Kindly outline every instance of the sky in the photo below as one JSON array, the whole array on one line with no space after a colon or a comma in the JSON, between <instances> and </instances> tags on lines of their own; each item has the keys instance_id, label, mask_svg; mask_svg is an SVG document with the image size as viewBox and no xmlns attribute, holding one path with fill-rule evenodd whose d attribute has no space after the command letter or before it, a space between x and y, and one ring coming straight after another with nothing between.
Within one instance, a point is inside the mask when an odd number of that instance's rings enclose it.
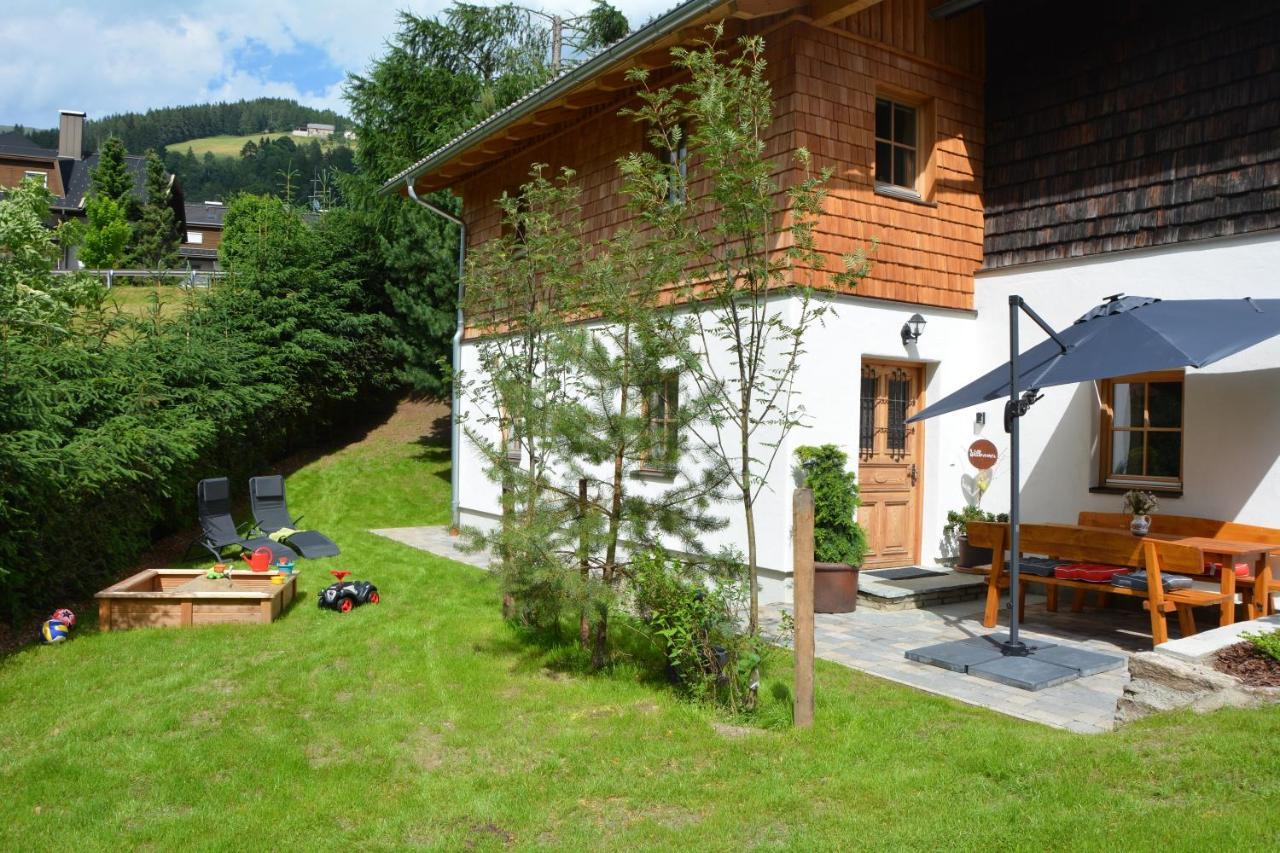
<instances>
[{"instance_id":1,"label":"sky","mask_svg":"<svg viewBox=\"0 0 1280 853\"><path fill-rule=\"evenodd\" d=\"M91 119L125 111L266 96L293 98L304 104L347 112L341 91L347 73L364 71L393 32L398 9L431 16L448 4L440 0L182 0L5 0L0 32L0 125L18 124L38 128L56 127L59 109L85 110ZM656 14L677 5L677 0L611 0L636 28ZM526 5L562 15L581 14L590 8L590 0L549 0L545 6L535 0ZM495 0L472 0L490 6Z\"/></svg>"}]
</instances>

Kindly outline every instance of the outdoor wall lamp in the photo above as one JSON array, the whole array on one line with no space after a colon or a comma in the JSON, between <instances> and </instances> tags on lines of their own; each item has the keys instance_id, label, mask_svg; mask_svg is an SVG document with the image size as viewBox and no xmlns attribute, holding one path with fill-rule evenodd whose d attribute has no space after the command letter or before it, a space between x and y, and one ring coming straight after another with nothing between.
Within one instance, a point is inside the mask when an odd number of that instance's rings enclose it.
<instances>
[{"instance_id":1,"label":"outdoor wall lamp","mask_svg":"<svg viewBox=\"0 0 1280 853\"><path fill-rule=\"evenodd\" d=\"M901 338L904 346L918 341L923 332L927 321L918 313L911 316L904 324L901 330Z\"/></svg>"}]
</instances>

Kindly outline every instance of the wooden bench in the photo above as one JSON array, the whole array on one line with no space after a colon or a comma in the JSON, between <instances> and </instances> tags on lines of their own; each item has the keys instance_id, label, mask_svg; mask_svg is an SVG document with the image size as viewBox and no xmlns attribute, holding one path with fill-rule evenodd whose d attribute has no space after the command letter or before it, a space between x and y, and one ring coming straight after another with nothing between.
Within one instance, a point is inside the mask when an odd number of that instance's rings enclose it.
<instances>
[{"instance_id":1,"label":"wooden bench","mask_svg":"<svg viewBox=\"0 0 1280 853\"><path fill-rule=\"evenodd\" d=\"M1020 529L1020 553L1040 554L1057 559L1146 569L1148 581L1146 590L1090 582L1023 574L1018 604L1020 614L1024 608L1027 582L1042 584L1051 592L1058 588L1099 591L1103 593L1142 598L1150 614L1153 644L1157 645L1168 640L1167 614L1176 611L1183 636L1196 633L1193 607L1219 606L1221 625L1232 622L1235 596L1234 572L1223 572L1220 590L1191 589L1163 590L1162 572L1204 576L1206 572L1204 554L1200 549L1171 542L1134 537L1126 532L1082 529L1074 526L1047 524L1021 524ZM1009 540L1008 524L972 521L968 526L969 542L974 546L991 548L993 552L983 623L988 629L997 625L1001 590L1009 585L1004 556Z\"/></svg>"},{"instance_id":2,"label":"wooden bench","mask_svg":"<svg viewBox=\"0 0 1280 853\"><path fill-rule=\"evenodd\" d=\"M1151 515L1150 534L1189 537L1198 537L1274 545L1280 553L1280 529L1207 518L1160 514ZM1250 576L1238 578L1236 583L1245 591L1244 600L1248 617L1252 619L1267 615L1272 611L1270 595L1280 591L1280 582L1272 570L1269 561L1253 568ZM1079 526L1128 530L1131 516L1120 513L1088 512L1079 512L1078 521Z\"/></svg>"}]
</instances>

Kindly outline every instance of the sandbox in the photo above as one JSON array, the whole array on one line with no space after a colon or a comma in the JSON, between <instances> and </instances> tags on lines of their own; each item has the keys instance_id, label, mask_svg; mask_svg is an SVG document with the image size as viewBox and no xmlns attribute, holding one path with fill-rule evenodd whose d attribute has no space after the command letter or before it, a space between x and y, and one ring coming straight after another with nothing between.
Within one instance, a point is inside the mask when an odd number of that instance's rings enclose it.
<instances>
[{"instance_id":1,"label":"sandbox","mask_svg":"<svg viewBox=\"0 0 1280 853\"><path fill-rule=\"evenodd\" d=\"M98 593L100 630L107 631L146 627L176 627L228 623L270 623L279 616L296 594L297 574L283 574L280 584L273 581L278 572L236 571L231 578L209 579L203 569L149 569L140 572Z\"/></svg>"}]
</instances>

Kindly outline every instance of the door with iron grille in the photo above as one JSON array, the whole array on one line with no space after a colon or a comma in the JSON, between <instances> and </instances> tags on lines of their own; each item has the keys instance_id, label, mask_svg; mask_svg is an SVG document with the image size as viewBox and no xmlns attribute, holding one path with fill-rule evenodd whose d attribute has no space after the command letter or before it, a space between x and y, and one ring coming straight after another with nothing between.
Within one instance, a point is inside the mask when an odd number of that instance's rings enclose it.
<instances>
[{"instance_id":1,"label":"door with iron grille","mask_svg":"<svg viewBox=\"0 0 1280 853\"><path fill-rule=\"evenodd\" d=\"M914 565L919 559L920 494L923 472L922 425L904 423L922 404L923 366L908 363L864 361L862 366L859 413L858 470L862 504L857 517L867 533L869 547L864 564L867 568Z\"/></svg>"}]
</instances>

